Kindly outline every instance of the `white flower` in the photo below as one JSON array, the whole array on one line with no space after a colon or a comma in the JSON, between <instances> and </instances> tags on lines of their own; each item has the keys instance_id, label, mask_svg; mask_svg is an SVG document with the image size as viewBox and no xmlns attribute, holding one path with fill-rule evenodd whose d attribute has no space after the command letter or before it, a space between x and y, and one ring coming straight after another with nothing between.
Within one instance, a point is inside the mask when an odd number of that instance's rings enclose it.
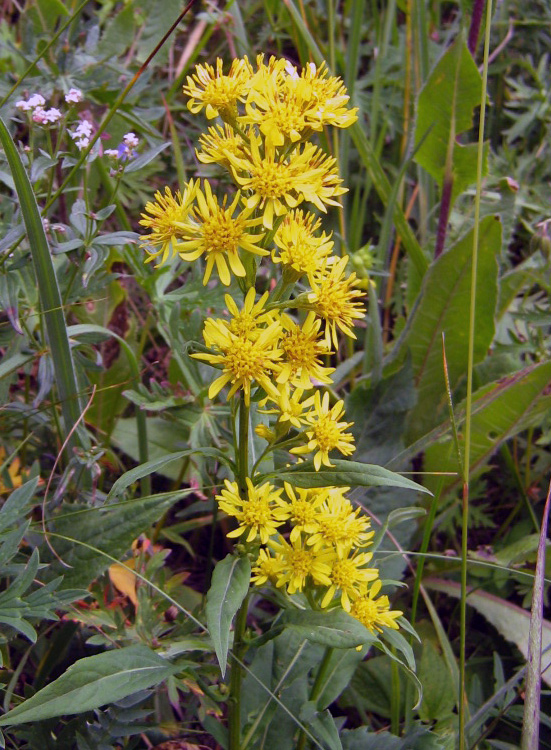
<instances>
[{"instance_id":1,"label":"white flower","mask_svg":"<svg viewBox=\"0 0 551 750\"><path fill-rule=\"evenodd\" d=\"M112 158L116 158L116 160L119 156L119 152L118 149L105 149L103 153L108 156Z\"/></svg>"},{"instance_id":2,"label":"white flower","mask_svg":"<svg viewBox=\"0 0 551 750\"><path fill-rule=\"evenodd\" d=\"M32 117L33 121L43 125L49 123L55 123L62 117L62 113L56 108L52 108L45 110L41 107L37 107L34 111Z\"/></svg>"},{"instance_id":3,"label":"white flower","mask_svg":"<svg viewBox=\"0 0 551 750\"><path fill-rule=\"evenodd\" d=\"M123 137L123 142L129 149L138 147L139 142L139 138L132 132L128 132Z\"/></svg>"},{"instance_id":4,"label":"white flower","mask_svg":"<svg viewBox=\"0 0 551 750\"><path fill-rule=\"evenodd\" d=\"M37 93L29 98L28 102L27 102L30 108L43 107L45 103L44 97L40 94Z\"/></svg>"},{"instance_id":5,"label":"white flower","mask_svg":"<svg viewBox=\"0 0 551 750\"><path fill-rule=\"evenodd\" d=\"M75 131L69 133L71 137L75 142L75 144L79 150L85 149L89 144L93 129L92 124L86 120L81 120L75 130Z\"/></svg>"},{"instance_id":6,"label":"white flower","mask_svg":"<svg viewBox=\"0 0 551 750\"><path fill-rule=\"evenodd\" d=\"M23 111L28 111L32 109L32 108L29 103L29 101L24 100L20 100L16 102L15 107L20 110Z\"/></svg>"},{"instance_id":7,"label":"white flower","mask_svg":"<svg viewBox=\"0 0 551 750\"><path fill-rule=\"evenodd\" d=\"M68 103L77 103L83 100L83 94L81 90L75 88L71 88L65 96L65 101Z\"/></svg>"}]
</instances>

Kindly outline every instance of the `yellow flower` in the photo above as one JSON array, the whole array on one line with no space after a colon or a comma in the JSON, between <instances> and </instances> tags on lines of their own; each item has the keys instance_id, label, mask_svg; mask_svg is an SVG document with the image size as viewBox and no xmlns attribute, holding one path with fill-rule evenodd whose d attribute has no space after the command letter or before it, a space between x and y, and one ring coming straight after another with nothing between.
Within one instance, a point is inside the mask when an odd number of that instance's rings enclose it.
<instances>
[{"instance_id":1,"label":"yellow flower","mask_svg":"<svg viewBox=\"0 0 551 750\"><path fill-rule=\"evenodd\" d=\"M344 411L344 405L342 400L337 402L331 409L329 405L329 394L325 393L322 401L320 397L320 392L316 391L315 395L306 401L304 405L313 405L313 410L305 415L305 419L309 427L305 431L308 440L308 444L290 449L293 454L302 455L316 451L313 461L315 468L318 472L322 464L331 468L329 453L336 448L344 455L351 455L355 449L353 445L354 439L352 434L343 431L354 423L338 422Z\"/></svg>"},{"instance_id":2,"label":"yellow flower","mask_svg":"<svg viewBox=\"0 0 551 750\"><path fill-rule=\"evenodd\" d=\"M263 544L267 543L270 537L274 535L278 526L283 523L282 512L275 506L282 490L275 490L274 486L267 483L255 488L251 481L247 476L247 499L241 499L237 483L225 480L225 488L216 497L219 507L230 516L235 517L239 525L238 528L228 533L228 537L233 538L245 535L245 542L252 542L258 535Z\"/></svg>"},{"instance_id":3,"label":"yellow flower","mask_svg":"<svg viewBox=\"0 0 551 750\"><path fill-rule=\"evenodd\" d=\"M184 94L191 98L187 105L191 113L198 114L204 107L208 120L219 116L228 121L234 121L237 115L237 103L244 100L251 76L253 71L247 58L239 59L234 59L228 74L223 75L223 61L218 57L216 61L216 69L208 64L196 66L194 75L187 77L187 85L183 87Z\"/></svg>"},{"instance_id":4,"label":"yellow flower","mask_svg":"<svg viewBox=\"0 0 551 750\"><path fill-rule=\"evenodd\" d=\"M318 528L318 510L325 498L327 493L327 488L315 488L311 489L293 488L289 483L285 482L284 485L288 500L279 498L277 502L282 511L282 517L289 521L292 526L290 537L290 541L293 542L300 538L301 531L308 535L314 533Z\"/></svg>"},{"instance_id":5,"label":"yellow flower","mask_svg":"<svg viewBox=\"0 0 551 750\"><path fill-rule=\"evenodd\" d=\"M300 78L294 78L294 85L302 98L310 101L311 105L305 114L305 118L310 128L317 131L322 130L326 124L341 128L347 128L357 120L357 108L347 109L349 98L346 88L339 77L328 76L327 66L324 62L318 69L314 63L310 63L302 70Z\"/></svg>"},{"instance_id":6,"label":"yellow flower","mask_svg":"<svg viewBox=\"0 0 551 750\"><path fill-rule=\"evenodd\" d=\"M226 153L229 152L236 156L242 156L245 143L241 136L235 132L231 126L225 123L223 126L217 125L209 127L207 134L201 134L199 138L199 142L202 147L201 151L196 150L196 154L199 161L203 163L217 163L229 168L230 162Z\"/></svg>"},{"instance_id":7,"label":"yellow flower","mask_svg":"<svg viewBox=\"0 0 551 750\"><path fill-rule=\"evenodd\" d=\"M174 256L177 252L179 239L183 236L179 224L185 221L190 210L197 190L198 183L191 180L184 190L183 195L178 190L173 196L170 187L166 187L164 196L159 190L155 194L155 202L146 203L145 210L150 216L142 212L139 224L151 230L151 234L139 237L144 243L159 247L158 251L146 249L149 256L145 262L147 263L163 255L156 268L166 262L170 255Z\"/></svg>"},{"instance_id":8,"label":"yellow flower","mask_svg":"<svg viewBox=\"0 0 551 750\"><path fill-rule=\"evenodd\" d=\"M327 551L316 553L310 548L305 548L300 538L290 544L283 538L279 536L279 541L271 541L267 544L275 554L277 565L276 571L277 577L276 587L280 588L287 585L287 592L291 595L298 591L302 591L309 579L315 584L327 586L332 585L329 576L331 569L330 565L332 553Z\"/></svg>"},{"instance_id":9,"label":"yellow flower","mask_svg":"<svg viewBox=\"0 0 551 750\"><path fill-rule=\"evenodd\" d=\"M278 563L276 559L270 555L268 551L264 548L260 548L259 553L255 566L252 568L251 583L257 586L260 586L269 581L271 583L275 585L277 579Z\"/></svg>"},{"instance_id":10,"label":"yellow flower","mask_svg":"<svg viewBox=\"0 0 551 750\"><path fill-rule=\"evenodd\" d=\"M312 388L312 379L325 384L332 382L330 374L334 372L334 368L324 367L320 358L330 353L325 341L319 341L319 331L321 324L321 320L316 318L314 312L310 312L302 326L297 325L287 314L281 314L281 320L284 332L280 345L283 352L283 359L276 381L281 384L288 382L299 388L308 389Z\"/></svg>"},{"instance_id":11,"label":"yellow flower","mask_svg":"<svg viewBox=\"0 0 551 750\"><path fill-rule=\"evenodd\" d=\"M352 604L350 614L358 620L373 633L382 632L382 626L396 630L400 629L395 620L400 617L404 612L390 609L390 605L388 596L384 595L376 599L382 586L381 580L377 580L368 588L363 586L362 597L355 600Z\"/></svg>"},{"instance_id":12,"label":"yellow flower","mask_svg":"<svg viewBox=\"0 0 551 750\"><path fill-rule=\"evenodd\" d=\"M325 212L325 204L336 204L332 197L347 191L339 186L342 180L337 175L335 158L328 157L318 148L312 144L308 143L296 149L287 156L277 154L274 147L267 143L262 154L262 139L251 131L250 142L250 151L242 157L227 152L234 178L241 187L252 192L246 204L249 209L259 206L263 213L263 224L268 229L272 229L274 216L283 216L290 208L294 208L304 199L314 202L319 209Z\"/></svg>"},{"instance_id":13,"label":"yellow flower","mask_svg":"<svg viewBox=\"0 0 551 750\"><path fill-rule=\"evenodd\" d=\"M204 188L196 190L196 202L185 221L177 223L183 237L177 247L180 257L187 261L194 261L204 254L206 258L206 267L202 284L207 284L215 264L222 283L228 286L231 282L230 269L237 277L244 277L247 273L239 256L239 247L256 255L269 255L268 251L256 246L263 239L264 234L251 235L245 230L259 225L261 219L249 219L253 209L246 209L234 217L234 213L240 201L240 192L238 191L229 207L226 208L226 195L221 206L212 192L209 182L204 180Z\"/></svg>"},{"instance_id":14,"label":"yellow flower","mask_svg":"<svg viewBox=\"0 0 551 750\"><path fill-rule=\"evenodd\" d=\"M233 333L241 337L256 338L263 330L260 326L271 324L278 319L278 312L274 311L265 311L264 306L269 297L268 292L265 292L255 303L255 290L252 286L246 294L243 307L240 311L233 299L230 295L225 295L226 306L232 317L228 324L229 330Z\"/></svg>"},{"instance_id":15,"label":"yellow flower","mask_svg":"<svg viewBox=\"0 0 551 750\"><path fill-rule=\"evenodd\" d=\"M270 399L275 402L276 408L270 409L266 409L261 413L270 414L279 414L278 421L280 425L288 421L287 431L291 425L300 430L306 423L304 416L305 402L300 402L305 389L298 388L292 391L287 383L279 386L277 399L270 395Z\"/></svg>"},{"instance_id":16,"label":"yellow flower","mask_svg":"<svg viewBox=\"0 0 551 750\"><path fill-rule=\"evenodd\" d=\"M345 277L345 270L349 256L345 256L332 263L327 262L319 272L314 273L310 281L313 290L308 294L308 300L317 315L323 318L326 322L325 333L325 341L329 347L333 342L334 347L338 349L337 328L351 338L356 338L352 328L355 319L362 319L365 314L361 303L356 298L364 295L361 291L353 288L356 278L355 272Z\"/></svg>"},{"instance_id":17,"label":"yellow flower","mask_svg":"<svg viewBox=\"0 0 551 750\"><path fill-rule=\"evenodd\" d=\"M273 374L281 357L281 349L277 348L282 327L277 319L265 328L256 329L244 337L230 331L231 323L221 320L215 320L208 318L205 323L203 336L207 345L221 353L196 353L191 356L201 359L214 366L221 366L224 373L211 384L208 395L212 400L226 384L232 383L228 398L232 397L238 389L243 388L246 405L250 404L251 385L255 382L274 398L279 396L273 381Z\"/></svg>"},{"instance_id":18,"label":"yellow flower","mask_svg":"<svg viewBox=\"0 0 551 750\"><path fill-rule=\"evenodd\" d=\"M339 556L344 556L353 547L362 548L368 545L375 534L370 529L370 519L363 514L361 508L354 509L349 500L345 497L345 493L349 491L350 487L332 487L327 489L325 499L319 510L317 531L308 538L308 542L317 550L325 546L336 549Z\"/></svg>"},{"instance_id":19,"label":"yellow flower","mask_svg":"<svg viewBox=\"0 0 551 750\"><path fill-rule=\"evenodd\" d=\"M321 223L314 214L308 213L304 214L302 210L295 209L285 216L274 236L274 243L280 249L280 254L274 249L272 256L274 263L281 263L295 273L297 279L306 274L310 276L321 268L324 260L330 253L334 244L324 232L321 236L315 236L314 232L320 227Z\"/></svg>"},{"instance_id":20,"label":"yellow flower","mask_svg":"<svg viewBox=\"0 0 551 750\"><path fill-rule=\"evenodd\" d=\"M360 598L361 594L360 586L369 582L374 581L378 578L378 570L364 567L372 560L372 553L355 551L352 555L344 557L336 556L332 564L330 575L331 582L321 602L321 607L325 608L331 603L336 592L340 590L341 598L341 607L349 613L351 609L351 601Z\"/></svg>"},{"instance_id":21,"label":"yellow flower","mask_svg":"<svg viewBox=\"0 0 551 750\"><path fill-rule=\"evenodd\" d=\"M342 128L347 127L357 121L356 110L347 110L347 105L349 98L340 79L327 76L327 70L324 65L318 69L313 63L307 65L299 77L295 67L281 59L274 64L275 74L268 75L261 67L252 80L245 106L246 112L245 116L239 118L240 122L258 125L268 142L276 146L282 146L287 142L296 142L308 136L312 130L321 131L326 123Z\"/></svg>"}]
</instances>

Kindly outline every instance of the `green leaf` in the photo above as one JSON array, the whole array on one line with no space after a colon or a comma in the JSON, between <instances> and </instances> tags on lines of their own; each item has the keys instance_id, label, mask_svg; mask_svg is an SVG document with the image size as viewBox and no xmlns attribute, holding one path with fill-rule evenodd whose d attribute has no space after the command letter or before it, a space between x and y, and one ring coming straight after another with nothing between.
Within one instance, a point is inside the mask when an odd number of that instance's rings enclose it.
<instances>
[{"instance_id":1,"label":"green leaf","mask_svg":"<svg viewBox=\"0 0 551 750\"><path fill-rule=\"evenodd\" d=\"M472 607L489 621L503 637L514 643L526 659L528 655L529 637L529 629L531 616L530 612L495 595L479 590L469 590L467 598L467 604ZM551 676L548 668L551 664L551 621L542 619L542 652L546 652L542 657L542 679L551 687ZM450 596L457 598L461 598L461 588L459 583L436 578L424 579L423 584L429 589L443 592Z\"/></svg>"},{"instance_id":2,"label":"green leaf","mask_svg":"<svg viewBox=\"0 0 551 750\"><path fill-rule=\"evenodd\" d=\"M394 360L402 361L410 353L418 394L418 402L409 415L408 442L412 442L426 433L446 417L448 408L443 366L442 335L445 335L446 356L451 388L455 388L467 370L468 350L468 327L467 312L470 300L473 232L471 231L432 264L424 279L420 295L388 367L394 369ZM484 219L479 226L479 241L478 272L476 292L476 327L474 345L474 363L479 362L485 357L494 335L494 317L497 295L497 259L501 246L501 226L499 220L492 216Z\"/></svg>"},{"instance_id":3,"label":"green leaf","mask_svg":"<svg viewBox=\"0 0 551 750\"><path fill-rule=\"evenodd\" d=\"M194 450L185 450L171 453L156 459L149 461L126 472L115 481L108 495L107 502L112 499L120 495L131 485L142 478L162 469L168 464L174 461L178 461L185 457L195 454L216 459L227 465L231 463L225 454L221 451L215 448L202 448Z\"/></svg>"},{"instance_id":4,"label":"green leaf","mask_svg":"<svg viewBox=\"0 0 551 750\"><path fill-rule=\"evenodd\" d=\"M474 109L481 105L482 80L479 72L462 36L459 36L441 57L423 87L418 97L415 141L418 145L425 138L415 155L415 159L441 186L446 175L448 158L451 151L451 166L453 182L452 201L470 185L476 181L477 165L477 144L461 145L456 140L457 136L472 128ZM487 145L484 157L483 174L487 174Z\"/></svg>"},{"instance_id":5,"label":"green leaf","mask_svg":"<svg viewBox=\"0 0 551 750\"><path fill-rule=\"evenodd\" d=\"M250 560L246 557L237 557L229 554L224 560L218 562L213 573L211 586L207 595L206 606L206 616L208 629L216 652L223 677L226 671L231 622L249 590L251 570Z\"/></svg>"},{"instance_id":6,"label":"green leaf","mask_svg":"<svg viewBox=\"0 0 551 750\"><path fill-rule=\"evenodd\" d=\"M30 698L0 718L0 726L9 726L42 720L63 715L79 714L122 699L136 692L156 685L177 672L179 668L171 664L143 645L136 645L84 658L72 665L64 674Z\"/></svg>"},{"instance_id":7,"label":"green leaf","mask_svg":"<svg viewBox=\"0 0 551 750\"><path fill-rule=\"evenodd\" d=\"M529 426L534 421L540 419L542 414L548 413L551 405L551 397L544 394L551 379L551 362L544 362L525 369L481 388L473 395L473 411L471 427L471 476L479 474L485 469L489 460L503 442ZM441 435L438 441L434 437L426 448L424 468L428 472L459 472L458 460L455 450L450 450L451 435ZM457 422L460 428L459 441L462 450L464 439L461 426L464 419L464 403L458 406ZM445 477L444 489L449 490L458 485L459 477ZM435 487L437 478L427 478L428 487Z\"/></svg>"},{"instance_id":8,"label":"green leaf","mask_svg":"<svg viewBox=\"0 0 551 750\"><path fill-rule=\"evenodd\" d=\"M380 466L345 460L334 459L332 469L324 466L317 472L311 460L259 477L258 483L273 478L288 482L292 485L304 488L335 486L390 486L403 488L421 492L428 492L425 488L413 481Z\"/></svg>"},{"instance_id":9,"label":"green leaf","mask_svg":"<svg viewBox=\"0 0 551 750\"><path fill-rule=\"evenodd\" d=\"M24 517L29 508L31 500L37 488L39 477L35 477L14 490L7 499L0 510L0 533L10 528L11 526Z\"/></svg>"},{"instance_id":10,"label":"green leaf","mask_svg":"<svg viewBox=\"0 0 551 750\"><path fill-rule=\"evenodd\" d=\"M342 750L339 734L333 718L329 710L318 711L315 702L308 701L302 705L299 717L308 727L316 739L320 741L323 748L329 748L329 750Z\"/></svg>"},{"instance_id":11,"label":"green leaf","mask_svg":"<svg viewBox=\"0 0 551 750\"><path fill-rule=\"evenodd\" d=\"M101 508L90 508L86 506L65 506L63 513L53 518L47 528L51 532L50 541L63 562L72 567L68 569L54 559L50 566L52 570L64 575L64 586L71 587L85 586L105 571L112 562L113 557L119 559L130 548L133 541L161 517L187 490L167 494L148 496L140 499Z\"/></svg>"},{"instance_id":12,"label":"green leaf","mask_svg":"<svg viewBox=\"0 0 551 750\"><path fill-rule=\"evenodd\" d=\"M423 699L419 711L419 715L422 720L428 723L444 718L452 714L455 707L455 687L444 659L431 640L426 637L423 641L423 648L418 667L418 675L423 687Z\"/></svg>"},{"instance_id":13,"label":"green leaf","mask_svg":"<svg viewBox=\"0 0 551 750\"><path fill-rule=\"evenodd\" d=\"M334 648L346 649L376 642L378 638L373 634L358 621L343 610L337 610L326 612L318 612L307 610L293 610L289 609L284 612L280 621L287 627L291 629L308 641Z\"/></svg>"},{"instance_id":14,"label":"green leaf","mask_svg":"<svg viewBox=\"0 0 551 750\"><path fill-rule=\"evenodd\" d=\"M4 121L0 117L0 141L4 149L13 177L25 225L37 280L38 290L56 377L56 383L61 403L64 425L64 437L68 436L80 417L81 411L77 381L64 318L62 301L49 247L33 190L17 150ZM73 434L78 434L85 443L83 448L89 448L89 443L84 437L84 431L76 430ZM74 446L74 437L69 437L68 447Z\"/></svg>"}]
</instances>

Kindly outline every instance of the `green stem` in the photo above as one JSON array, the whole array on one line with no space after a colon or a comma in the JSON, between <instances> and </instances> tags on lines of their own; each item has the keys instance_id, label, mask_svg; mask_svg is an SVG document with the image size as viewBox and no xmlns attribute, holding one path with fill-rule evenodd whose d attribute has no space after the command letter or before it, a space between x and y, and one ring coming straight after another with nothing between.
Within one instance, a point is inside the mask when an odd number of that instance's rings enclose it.
<instances>
[{"instance_id":1,"label":"green stem","mask_svg":"<svg viewBox=\"0 0 551 750\"><path fill-rule=\"evenodd\" d=\"M248 467L249 429L249 411L250 407L245 402L245 396L244 391L241 391L240 401L239 418L238 451L238 481L240 492L246 493L247 489L246 479L249 475Z\"/></svg>"},{"instance_id":2,"label":"green stem","mask_svg":"<svg viewBox=\"0 0 551 750\"><path fill-rule=\"evenodd\" d=\"M327 647L324 656L317 673L310 697L310 702L316 702L320 696L326 683L326 680L330 665L334 649L331 647ZM297 746L297 750L305 750L307 737L305 731L301 729L298 737Z\"/></svg>"},{"instance_id":3,"label":"green stem","mask_svg":"<svg viewBox=\"0 0 551 750\"><path fill-rule=\"evenodd\" d=\"M230 695L228 701L228 707L229 715L228 719L229 739L229 750L241 750L241 693L243 672L241 664L246 648L244 641L250 592L249 592L243 601L237 614L236 618L234 634L234 644L232 653L234 658L231 670L230 681Z\"/></svg>"}]
</instances>

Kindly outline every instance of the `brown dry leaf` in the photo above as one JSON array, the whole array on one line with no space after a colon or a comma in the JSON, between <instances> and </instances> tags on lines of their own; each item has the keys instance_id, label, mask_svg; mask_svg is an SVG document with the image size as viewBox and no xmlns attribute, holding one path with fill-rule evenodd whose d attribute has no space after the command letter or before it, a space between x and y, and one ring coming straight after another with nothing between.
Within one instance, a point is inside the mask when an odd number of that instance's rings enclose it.
<instances>
[{"instance_id":1,"label":"brown dry leaf","mask_svg":"<svg viewBox=\"0 0 551 750\"><path fill-rule=\"evenodd\" d=\"M133 566L133 560L129 560L123 565L118 563L114 564L109 567L109 577L114 587L120 592L129 598L137 609L138 603L136 592L136 575L128 568Z\"/></svg>"}]
</instances>

